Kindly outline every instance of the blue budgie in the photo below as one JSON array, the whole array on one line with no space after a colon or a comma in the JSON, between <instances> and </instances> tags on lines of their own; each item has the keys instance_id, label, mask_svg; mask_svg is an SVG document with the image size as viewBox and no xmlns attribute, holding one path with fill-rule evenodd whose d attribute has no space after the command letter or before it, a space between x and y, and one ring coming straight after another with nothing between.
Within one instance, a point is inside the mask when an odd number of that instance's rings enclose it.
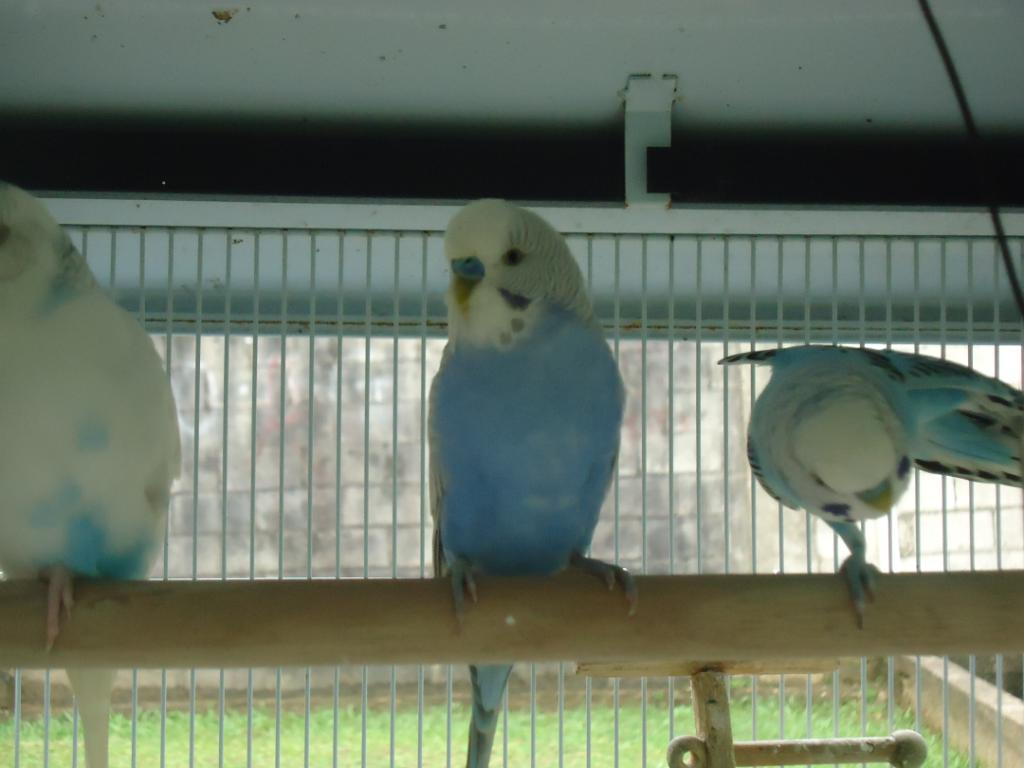
<instances>
[{"instance_id":1,"label":"blue budgie","mask_svg":"<svg viewBox=\"0 0 1024 768\"><path fill-rule=\"evenodd\" d=\"M632 612L637 602L634 580L625 569L586 556L616 462L625 393L613 356L593 316L580 272L563 238L537 215L499 200L481 200L468 205L452 217L444 243L453 276L448 294L449 340L432 386L429 422L431 508L435 523L434 561L436 575L450 574L456 616L461 622L465 592L477 600L475 575L547 575L575 565L623 587ZM498 711L511 669L508 664L471 666L473 709L467 758L467 768L486 768L493 744Z\"/></svg>"},{"instance_id":2,"label":"blue budgie","mask_svg":"<svg viewBox=\"0 0 1024 768\"><path fill-rule=\"evenodd\" d=\"M726 357L721 363L766 363L772 367L772 377L752 408L747 447L750 466L766 491L786 506L803 509L822 518L843 539L851 553L842 566L860 626L863 622L865 597L872 597L876 570L866 562L864 538L856 522L886 514L908 487L911 467L965 479L1021 485L1020 445L1024 408L1024 395L1013 387L960 365L934 357L884 350L810 345L742 353Z\"/></svg>"},{"instance_id":3,"label":"blue budgie","mask_svg":"<svg viewBox=\"0 0 1024 768\"><path fill-rule=\"evenodd\" d=\"M47 616L40 616L40 645L52 646L59 634L62 614L72 621L73 578L135 579L146 576L159 549L164 531L171 484L180 469L180 446L176 410L169 383L152 342L137 322L101 292L81 254L39 201L15 186L0 183L0 404L0 491L0 569L9 578L41 578L49 583ZM107 768L108 721L114 670L67 670L81 709L88 768Z\"/></svg>"}]
</instances>

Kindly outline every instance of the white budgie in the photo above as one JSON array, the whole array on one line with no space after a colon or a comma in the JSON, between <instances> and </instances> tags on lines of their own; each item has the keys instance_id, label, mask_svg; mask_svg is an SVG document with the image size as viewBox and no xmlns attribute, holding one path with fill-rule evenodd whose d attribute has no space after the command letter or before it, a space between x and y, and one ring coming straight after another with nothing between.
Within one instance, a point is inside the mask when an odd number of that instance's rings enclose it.
<instances>
[{"instance_id":1,"label":"white budgie","mask_svg":"<svg viewBox=\"0 0 1024 768\"><path fill-rule=\"evenodd\" d=\"M885 515L908 487L911 467L972 480L1021 485L1020 443L1024 409L1024 394L1009 385L952 362L928 356L884 350L809 345L744 353L725 358L722 363L766 363L772 367L772 377L753 407L748 433L748 457L752 470L766 491L787 506L804 509L820 517L839 534L852 552L843 565L859 623L863 621L864 599L872 596L875 569L866 562L864 537L855 522Z\"/></svg>"},{"instance_id":2,"label":"white budgie","mask_svg":"<svg viewBox=\"0 0 1024 768\"><path fill-rule=\"evenodd\" d=\"M537 215L499 200L480 200L465 206L450 222L444 244L453 275L449 295L449 343L432 386L429 418L431 509L435 522L435 570L450 575L457 616L462 614L464 588L476 599L475 574L510 575L549 575L571 566L597 574L611 586L621 584L633 609L637 599L635 582L625 569L586 557L600 510L615 469L625 396L614 358L593 315L580 272L563 238ZM473 706L466 767L487 768L495 734L498 710L512 666L472 665Z\"/></svg>"},{"instance_id":3,"label":"white budgie","mask_svg":"<svg viewBox=\"0 0 1024 768\"><path fill-rule=\"evenodd\" d=\"M58 637L62 615L71 616L74 576L133 580L147 575L162 542L171 485L180 471L180 445L175 404L160 358L143 328L99 289L83 257L41 203L16 186L0 183L0 493L0 569L10 578L42 578L49 583L47 616L40 616L40 643L51 646ZM106 768L110 701L114 670L67 670L81 710L88 768Z\"/></svg>"}]
</instances>

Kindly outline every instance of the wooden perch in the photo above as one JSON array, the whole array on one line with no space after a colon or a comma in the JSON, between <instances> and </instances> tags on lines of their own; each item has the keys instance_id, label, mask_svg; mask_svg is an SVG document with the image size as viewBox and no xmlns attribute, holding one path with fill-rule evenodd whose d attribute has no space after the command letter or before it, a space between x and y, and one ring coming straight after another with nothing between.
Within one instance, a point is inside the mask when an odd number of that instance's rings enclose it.
<instances>
[{"instance_id":1,"label":"wooden perch","mask_svg":"<svg viewBox=\"0 0 1024 768\"><path fill-rule=\"evenodd\" d=\"M45 585L29 581L0 583L0 667L33 668L79 666L155 667L229 667L542 661L630 662L651 659L743 659L1016 652L1024 652L1024 571L880 576L877 602L868 606L864 630L856 628L843 579L834 575L638 577L639 610L629 618L623 594L582 573L568 572L551 579L479 579L479 603L467 602L464 628L460 632L453 615L449 582L433 580L243 581L78 583L74 610L51 653L44 652Z\"/></svg>"}]
</instances>

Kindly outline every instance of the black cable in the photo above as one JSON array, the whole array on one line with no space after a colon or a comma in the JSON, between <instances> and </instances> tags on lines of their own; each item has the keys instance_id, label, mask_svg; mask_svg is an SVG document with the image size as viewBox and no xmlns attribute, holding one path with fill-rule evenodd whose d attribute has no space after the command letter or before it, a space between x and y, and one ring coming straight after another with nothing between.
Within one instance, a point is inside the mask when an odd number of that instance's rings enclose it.
<instances>
[{"instance_id":1,"label":"black cable","mask_svg":"<svg viewBox=\"0 0 1024 768\"><path fill-rule=\"evenodd\" d=\"M988 197L987 209L991 219L1018 310L1024 320L1024 297L1013 262L998 207L998 201L992 185L990 171L979 134L960 79L950 53L928 0L918 0L919 4L945 68L962 116L972 148L981 167L979 175Z\"/></svg>"}]
</instances>

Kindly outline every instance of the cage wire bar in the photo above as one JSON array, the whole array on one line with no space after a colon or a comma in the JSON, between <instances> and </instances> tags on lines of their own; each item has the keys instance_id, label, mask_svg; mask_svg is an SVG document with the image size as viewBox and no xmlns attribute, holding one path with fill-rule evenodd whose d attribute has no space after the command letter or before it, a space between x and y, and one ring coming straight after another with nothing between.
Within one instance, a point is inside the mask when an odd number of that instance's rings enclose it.
<instances>
[{"instance_id":1,"label":"cage wire bar","mask_svg":"<svg viewBox=\"0 0 1024 768\"><path fill-rule=\"evenodd\" d=\"M431 574L425 418L429 381L438 365L445 332L443 230L454 206L369 203L135 200L50 196L47 201L108 291L149 329L166 364L179 407L186 466L174 494L164 549L153 579L394 578ZM833 572L844 555L831 531L807 513L784 509L757 486L744 455L746 420L767 373L715 365L727 352L804 342L859 344L939 354L1021 386L1021 326L982 212L681 210L662 211L541 206L538 210L568 236L627 385L628 401L619 463L592 550L644 573ZM111 749L132 766L462 765L469 709L464 667L124 671L119 678ZM852 659L831 675L734 677L729 681L736 738L769 739L889 733L900 726L921 729L931 742L930 765L1024 765L1024 657ZM517 665L503 709L501 745L491 765L572 766L662 765L668 740L693 730L688 687L673 679L583 679L559 665ZM1024 513L1019 492L914 472L913 487L888 517L864 525L870 560L888 571L1003 569L1024 567ZM0 759L16 766L85 765L64 674L14 672L0 726ZM1024 214L1006 216L1014 258L1020 265Z\"/></svg>"}]
</instances>

